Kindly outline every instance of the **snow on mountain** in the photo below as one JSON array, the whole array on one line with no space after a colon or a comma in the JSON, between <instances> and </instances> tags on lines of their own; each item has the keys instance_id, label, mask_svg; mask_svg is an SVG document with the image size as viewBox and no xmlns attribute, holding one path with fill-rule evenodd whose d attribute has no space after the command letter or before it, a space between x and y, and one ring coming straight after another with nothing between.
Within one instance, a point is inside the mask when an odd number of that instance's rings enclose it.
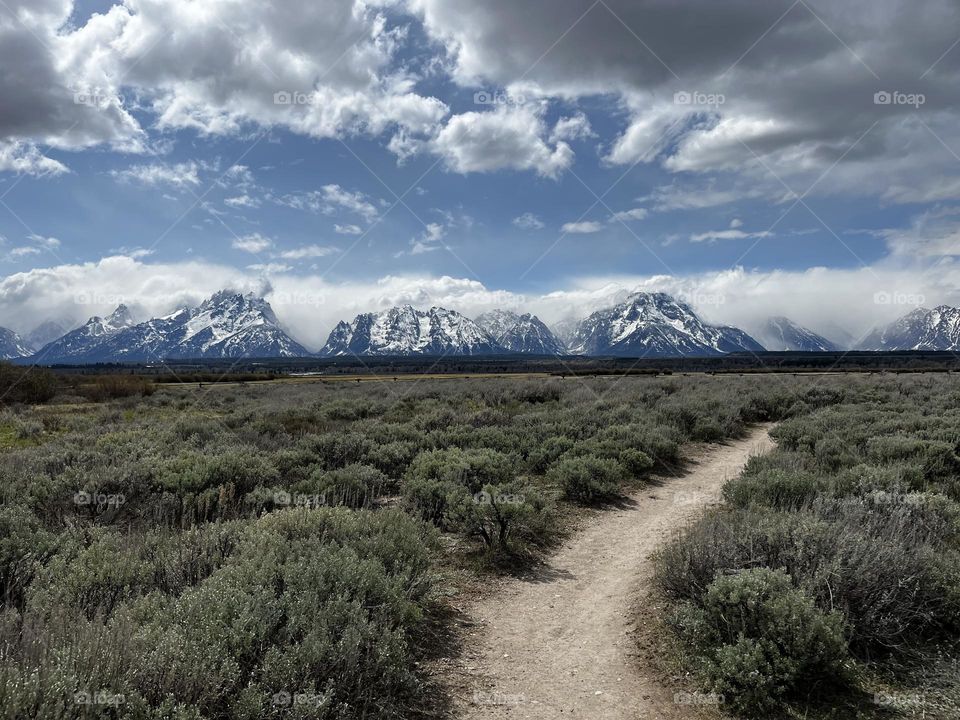
<instances>
[{"instance_id":1,"label":"snow on mountain","mask_svg":"<svg viewBox=\"0 0 960 720\"><path fill-rule=\"evenodd\" d=\"M108 317L93 316L83 325L40 348L32 358L34 361L49 364L72 362L76 358L80 357L102 344L106 339L133 325L134 321L128 308L121 304Z\"/></svg>"},{"instance_id":2,"label":"snow on mountain","mask_svg":"<svg viewBox=\"0 0 960 720\"><path fill-rule=\"evenodd\" d=\"M6 360L24 357L31 355L33 351L27 343L15 332L6 328L0 327L0 360Z\"/></svg>"},{"instance_id":3,"label":"snow on mountain","mask_svg":"<svg viewBox=\"0 0 960 720\"><path fill-rule=\"evenodd\" d=\"M567 349L572 342L582 318L578 317L568 317L553 324L551 331L561 344Z\"/></svg>"},{"instance_id":4,"label":"snow on mountain","mask_svg":"<svg viewBox=\"0 0 960 720\"><path fill-rule=\"evenodd\" d=\"M795 323L786 317L778 316L769 318L759 332L754 335L767 350L774 351L827 352L839 350L837 345L824 337L806 328Z\"/></svg>"},{"instance_id":5,"label":"snow on mountain","mask_svg":"<svg viewBox=\"0 0 960 720\"><path fill-rule=\"evenodd\" d=\"M69 331L69 328L56 321L47 320L35 328L23 338L29 346L33 348L40 348L61 337Z\"/></svg>"},{"instance_id":6,"label":"snow on mountain","mask_svg":"<svg viewBox=\"0 0 960 720\"><path fill-rule=\"evenodd\" d=\"M624 302L592 314L580 322L569 344L571 354L652 357L705 356L742 351L760 352L764 349L758 342L741 330L726 326L714 326L704 323L689 306L664 293L651 293L640 292L630 295Z\"/></svg>"},{"instance_id":7,"label":"snow on mountain","mask_svg":"<svg viewBox=\"0 0 960 720\"><path fill-rule=\"evenodd\" d=\"M512 352L542 355L560 355L565 353L565 348L550 329L537 317L528 313L520 314L504 310L495 310L476 317L476 322L500 345Z\"/></svg>"},{"instance_id":8,"label":"snow on mountain","mask_svg":"<svg viewBox=\"0 0 960 720\"><path fill-rule=\"evenodd\" d=\"M504 353L509 351L499 344L477 323L454 311L433 307L428 311L417 310L408 304L379 312L356 315L352 323L342 321L333 329L319 355L324 356L361 355L475 355Z\"/></svg>"},{"instance_id":9,"label":"snow on mountain","mask_svg":"<svg viewBox=\"0 0 960 720\"><path fill-rule=\"evenodd\" d=\"M960 349L960 309L944 305L932 309L920 308L916 309L885 327L876 330L863 340L860 349L889 351L906 350L955 351Z\"/></svg>"},{"instance_id":10,"label":"snow on mountain","mask_svg":"<svg viewBox=\"0 0 960 720\"><path fill-rule=\"evenodd\" d=\"M92 318L88 323L38 352L34 360L46 363L73 363L144 361L168 359L220 358L231 357L293 357L310 355L308 351L289 337L280 327L272 308L263 298L225 290L217 293L196 308L185 308L163 317L136 324L122 305L108 319Z\"/></svg>"}]
</instances>

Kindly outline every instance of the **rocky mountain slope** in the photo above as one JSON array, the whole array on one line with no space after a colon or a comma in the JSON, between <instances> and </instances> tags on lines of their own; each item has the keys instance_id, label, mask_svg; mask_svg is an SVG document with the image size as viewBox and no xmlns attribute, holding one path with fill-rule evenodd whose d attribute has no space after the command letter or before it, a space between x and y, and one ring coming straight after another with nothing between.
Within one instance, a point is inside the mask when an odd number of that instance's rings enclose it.
<instances>
[{"instance_id":1,"label":"rocky mountain slope","mask_svg":"<svg viewBox=\"0 0 960 720\"><path fill-rule=\"evenodd\" d=\"M435 307L427 311L417 310L408 304L380 312L357 315L351 323L342 321L336 325L319 354L323 356L360 355L478 355L510 352L496 341L479 324L457 312Z\"/></svg>"},{"instance_id":2,"label":"rocky mountain slope","mask_svg":"<svg viewBox=\"0 0 960 720\"><path fill-rule=\"evenodd\" d=\"M565 353L565 346L540 319L528 313L519 314L511 311L495 310L476 317L476 322L500 345L512 352L541 355L561 355Z\"/></svg>"},{"instance_id":3,"label":"rocky mountain slope","mask_svg":"<svg viewBox=\"0 0 960 720\"><path fill-rule=\"evenodd\" d=\"M701 320L689 306L664 293L651 293L639 292L631 295L623 302L612 307L595 312L580 322L570 342L570 354L652 357L707 356L742 351L761 352L764 348L744 331L734 327L710 325Z\"/></svg>"}]
</instances>

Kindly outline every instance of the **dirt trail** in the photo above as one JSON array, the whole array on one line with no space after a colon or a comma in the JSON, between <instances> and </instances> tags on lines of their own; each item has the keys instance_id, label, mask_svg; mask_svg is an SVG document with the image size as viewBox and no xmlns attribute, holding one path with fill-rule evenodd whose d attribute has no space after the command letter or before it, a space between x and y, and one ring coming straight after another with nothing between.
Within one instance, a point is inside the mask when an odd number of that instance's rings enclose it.
<instances>
[{"instance_id":1,"label":"dirt trail","mask_svg":"<svg viewBox=\"0 0 960 720\"><path fill-rule=\"evenodd\" d=\"M671 534L717 499L724 480L737 475L749 456L767 451L772 445L766 426L755 429L745 439L704 449L688 474L638 492L620 509L603 511L578 532L531 578L507 581L500 590L484 598L470 610L477 624L461 660L462 686L456 701L458 716L468 719L505 718L609 720L666 719L690 715L674 703L672 694L636 670L632 609L653 574L649 556Z\"/></svg>"}]
</instances>

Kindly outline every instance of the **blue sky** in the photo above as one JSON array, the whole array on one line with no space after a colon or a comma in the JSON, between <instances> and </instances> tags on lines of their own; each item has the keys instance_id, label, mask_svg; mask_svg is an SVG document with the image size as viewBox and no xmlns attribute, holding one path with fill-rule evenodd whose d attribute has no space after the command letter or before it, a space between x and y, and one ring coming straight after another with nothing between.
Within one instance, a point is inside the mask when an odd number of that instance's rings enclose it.
<instances>
[{"instance_id":1,"label":"blue sky","mask_svg":"<svg viewBox=\"0 0 960 720\"><path fill-rule=\"evenodd\" d=\"M336 319L398 302L443 304L472 314L495 305L531 308L551 322L590 311L630 289L663 289L685 296L709 318L749 326L767 313L783 313L820 330L854 333L912 308L876 300L878 292L920 298L927 304L959 301L954 258L960 250L960 127L957 121L960 15L954 3L929 0L922 15L903 2L731 2L589 1L345 0L275 5L232 0L128 0L124 3L15 0L0 10L0 92L6 101L0 111L0 322L23 333L46 318L73 324L123 298L144 317L197 301L225 284L260 289L299 338L317 346ZM304 102L276 103L276 92L299 93Z\"/></svg>"}]
</instances>

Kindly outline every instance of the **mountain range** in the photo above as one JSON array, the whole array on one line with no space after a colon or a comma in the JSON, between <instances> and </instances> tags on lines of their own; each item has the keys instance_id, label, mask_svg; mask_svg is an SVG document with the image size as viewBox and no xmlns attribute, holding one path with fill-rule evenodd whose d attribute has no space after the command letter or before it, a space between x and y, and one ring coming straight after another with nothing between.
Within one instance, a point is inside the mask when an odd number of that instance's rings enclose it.
<instances>
[{"instance_id":1,"label":"mountain range","mask_svg":"<svg viewBox=\"0 0 960 720\"><path fill-rule=\"evenodd\" d=\"M756 336L766 350L773 351L829 352L840 350L836 344L824 337L795 323L786 317L776 316L768 319Z\"/></svg>"},{"instance_id":2,"label":"mountain range","mask_svg":"<svg viewBox=\"0 0 960 720\"><path fill-rule=\"evenodd\" d=\"M713 356L737 352L789 351L822 352L839 350L837 343L784 317L771 317L751 334L737 327L708 324L688 305L664 293L620 294L619 301L580 320L565 320L551 328L533 314L496 309L471 319L458 312L438 307L423 310L407 305L357 315L352 321L339 321L316 356L332 358L350 356L470 356L516 354L648 357ZM145 362L169 359L264 357L306 357L314 355L286 333L267 300L253 294L222 290L195 307L185 307L169 315L138 322L124 304L105 317L95 316L68 332L58 323L49 320L24 337L0 327L0 359L39 364L80 364L104 362ZM886 326L875 330L855 349L884 351L903 350L960 350L960 309L941 305L933 309L917 309Z\"/></svg>"},{"instance_id":3,"label":"mountain range","mask_svg":"<svg viewBox=\"0 0 960 720\"><path fill-rule=\"evenodd\" d=\"M256 357L296 357L310 355L308 351L283 331L270 305L262 298L224 290L214 295L195 308L183 308L169 315L139 323L135 322L126 306L121 305L107 318L92 317L84 325L39 349L29 360L45 364L116 362L141 362L165 359Z\"/></svg>"},{"instance_id":4,"label":"mountain range","mask_svg":"<svg viewBox=\"0 0 960 720\"><path fill-rule=\"evenodd\" d=\"M477 323L454 311L433 307L426 311L418 310L407 304L380 312L358 314L351 323L342 321L335 326L319 355L326 357L351 355L487 355L509 352Z\"/></svg>"},{"instance_id":5,"label":"mountain range","mask_svg":"<svg viewBox=\"0 0 960 720\"><path fill-rule=\"evenodd\" d=\"M879 351L914 350L955 351L960 349L960 309L942 305L931 309L917 308L884 328L876 330L866 337L861 344L862 349Z\"/></svg>"}]
</instances>

